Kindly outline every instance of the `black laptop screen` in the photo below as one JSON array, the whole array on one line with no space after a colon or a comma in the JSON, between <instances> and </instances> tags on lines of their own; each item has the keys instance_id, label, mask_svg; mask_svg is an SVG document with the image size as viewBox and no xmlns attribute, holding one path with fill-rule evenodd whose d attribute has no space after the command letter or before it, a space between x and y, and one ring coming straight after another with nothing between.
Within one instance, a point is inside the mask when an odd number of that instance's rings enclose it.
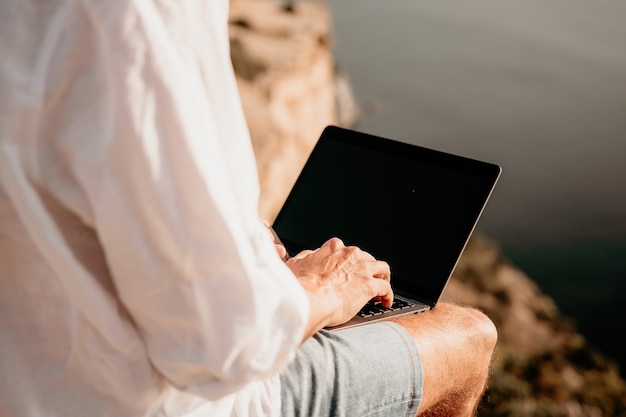
<instances>
[{"instance_id":1,"label":"black laptop screen","mask_svg":"<svg viewBox=\"0 0 626 417\"><path fill-rule=\"evenodd\" d=\"M274 224L277 233L293 253L305 248L317 248L333 236L341 238L346 245L355 245L390 264L392 275L392 284L397 291L413 288L426 295L426 302L436 302L454 268L498 177L498 166L339 128L332 127L326 129L318 142Z\"/></svg>"}]
</instances>

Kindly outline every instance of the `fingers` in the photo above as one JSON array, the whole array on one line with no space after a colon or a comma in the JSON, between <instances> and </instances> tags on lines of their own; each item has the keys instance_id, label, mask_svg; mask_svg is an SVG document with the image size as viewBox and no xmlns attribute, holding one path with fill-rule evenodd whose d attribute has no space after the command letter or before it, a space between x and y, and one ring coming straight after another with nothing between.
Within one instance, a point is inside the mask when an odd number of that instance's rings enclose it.
<instances>
[{"instance_id":1,"label":"fingers","mask_svg":"<svg viewBox=\"0 0 626 417\"><path fill-rule=\"evenodd\" d=\"M302 251L287 261L287 265L298 278L307 292L315 299L320 299L332 307L326 309L326 325L337 325L350 319L372 298L378 299L384 307L390 307L393 303L393 292L390 285L390 267L386 262L377 260L369 253L354 246L346 246L340 238L333 238L326 241L319 249Z\"/></svg>"},{"instance_id":2,"label":"fingers","mask_svg":"<svg viewBox=\"0 0 626 417\"><path fill-rule=\"evenodd\" d=\"M312 254L321 259L326 259L333 258L337 266L341 264L344 265L349 264L354 265L358 265L358 269L367 276L389 282L391 274L389 265L383 261L377 260L369 253L360 249L355 246L346 246L341 239L335 237L326 241L319 249L302 251L291 258L293 260L301 260Z\"/></svg>"},{"instance_id":3,"label":"fingers","mask_svg":"<svg viewBox=\"0 0 626 417\"><path fill-rule=\"evenodd\" d=\"M372 283L373 289L375 292L375 296L373 297L380 301L383 306L387 308L391 307L393 303L394 297L389 281L375 279Z\"/></svg>"},{"instance_id":4,"label":"fingers","mask_svg":"<svg viewBox=\"0 0 626 417\"><path fill-rule=\"evenodd\" d=\"M390 283L390 267L385 261L375 261L371 267L372 275L373 279L370 283L375 294L372 298L376 298L385 307L389 308L393 303L394 298Z\"/></svg>"},{"instance_id":5,"label":"fingers","mask_svg":"<svg viewBox=\"0 0 626 417\"><path fill-rule=\"evenodd\" d=\"M377 260L376 259L374 268L376 272L372 275L376 278L382 279L388 282L390 281L391 274L389 264L386 262Z\"/></svg>"},{"instance_id":6,"label":"fingers","mask_svg":"<svg viewBox=\"0 0 626 417\"><path fill-rule=\"evenodd\" d=\"M373 292L372 298L377 298L383 306L390 307L393 303L393 292L390 285L391 275L389 264L383 261L377 260L369 253L354 246L350 246L346 247L341 239L337 238L332 238L325 243L322 247L334 252L339 251L345 252L346 258L351 258L362 265L364 269L365 275L369 276L373 278L369 283Z\"/></svg>"}]
</instances>

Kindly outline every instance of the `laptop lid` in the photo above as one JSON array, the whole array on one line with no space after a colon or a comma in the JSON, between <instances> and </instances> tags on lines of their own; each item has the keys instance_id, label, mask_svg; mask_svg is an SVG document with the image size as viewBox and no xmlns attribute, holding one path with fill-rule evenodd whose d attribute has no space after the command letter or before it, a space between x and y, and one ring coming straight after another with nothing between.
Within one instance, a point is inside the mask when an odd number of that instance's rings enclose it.
<instances>
[{"instance_id":1,"label":"laptop lid","mask_svg":"<svg viewBox=\"0 0 626 417\"><path fill-rule=\"evenodd\" d=\"M438 301L453 271L493 189L501 171L498 165L334 126L328 126L323 132L274 222L273 227L291 255L303 250L316 248L332 237L339 237L347 245L355 245L390 264L392 288L396 294L415 299L433 307Z\"/></svg>"}]
</instances>

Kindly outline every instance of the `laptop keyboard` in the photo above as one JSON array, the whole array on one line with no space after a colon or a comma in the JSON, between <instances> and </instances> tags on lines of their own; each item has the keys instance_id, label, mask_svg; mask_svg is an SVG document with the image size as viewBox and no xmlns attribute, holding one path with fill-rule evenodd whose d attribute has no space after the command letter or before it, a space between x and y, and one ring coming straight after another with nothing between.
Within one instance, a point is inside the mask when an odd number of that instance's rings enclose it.
<instances>
[{"instance_id":1,"label":"laptop keyboard","mask_svg":"<svg viewBox=\"0 0 626 417\"><path fill-rule=\"evenodd\" d=\"M389 308L384 307L380 302L375 300L371 300L356 314L361 317L369 317L379 315L389 311L393 311L405 309L412 307L415 303L395 298L393 303L391 307Z\"/></svg>"}]
</instances>

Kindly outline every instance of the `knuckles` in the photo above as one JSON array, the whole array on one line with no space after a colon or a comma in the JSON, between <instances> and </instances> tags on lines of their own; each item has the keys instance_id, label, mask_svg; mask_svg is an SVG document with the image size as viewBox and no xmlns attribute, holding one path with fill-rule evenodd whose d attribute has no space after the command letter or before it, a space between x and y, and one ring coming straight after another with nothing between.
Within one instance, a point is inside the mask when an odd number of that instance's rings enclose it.
<instances>
[{"instance_id":1,"label":"knuckles","mask_svg":"<svg viewBox=\"0 0 626 417\"><path fill-rule=\"evenodd\" d=\"M347 246L349 247L345 247L344 251L347 257L352 258L358 258L362 251L358 248L354 246Z\"/></svg>"},{"instance_id":2,"label":"knuckles","mask_svg":"<svg viewBox=\"0 0 626 417\"><path fill-rule=\"evenodd\" d=\"M332 251L335 251L345 247L345 246L342 240L336 237L332 237L334 238L329 239L326 243Z\"/></svg>"}]
</instances>

